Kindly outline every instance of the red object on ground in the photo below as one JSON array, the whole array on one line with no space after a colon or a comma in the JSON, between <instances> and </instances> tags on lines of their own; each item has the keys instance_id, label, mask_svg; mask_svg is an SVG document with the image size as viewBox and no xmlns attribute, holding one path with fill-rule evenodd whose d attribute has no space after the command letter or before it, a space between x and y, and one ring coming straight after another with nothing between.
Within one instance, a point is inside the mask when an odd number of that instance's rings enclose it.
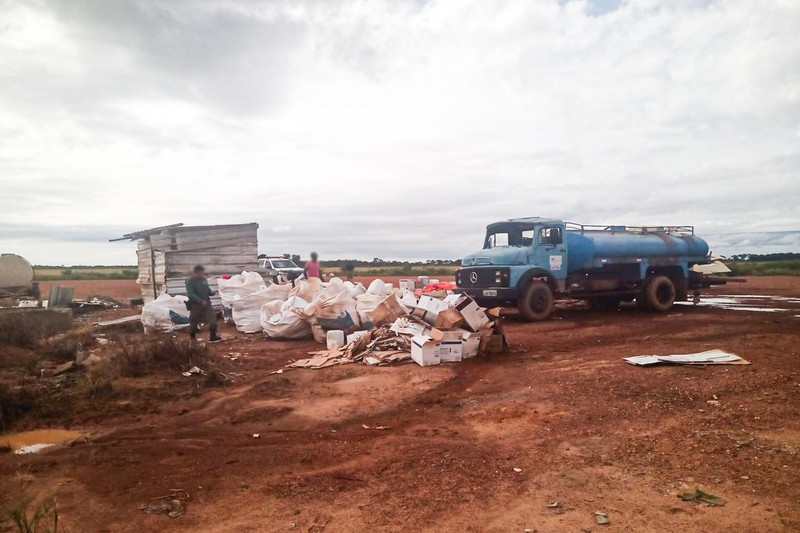
<instances>
[{"instance_id":1,"label":"red object on ground","mask_svg":"<svg viewBox=\"0 0 800 533\"><path fill-rule=\"evenodd\" d=\"M442 291L453 290L457 288L457 284L450 282L440 282L433 284L429 284L422 289L422 293L425 293L437 291Z\"/></svg>"}]
</instances>

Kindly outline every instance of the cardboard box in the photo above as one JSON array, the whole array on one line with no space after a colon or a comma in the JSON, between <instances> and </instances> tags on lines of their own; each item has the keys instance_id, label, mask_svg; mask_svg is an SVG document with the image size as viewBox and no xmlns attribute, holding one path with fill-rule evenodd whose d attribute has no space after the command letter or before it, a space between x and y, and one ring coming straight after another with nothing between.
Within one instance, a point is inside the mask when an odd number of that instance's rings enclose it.
<instances>
[{"instance_id":1,"label":"cardboard box","mask_svg":"<svg viewBox=\"0 0 800 533\"><path fill-rule=\"evenodd\" d=\"M437 346L437 342L428 336L419 335L413 337L411 341L411 358L421 366L426 366L437 365L441 363L440 355Z\"/></svg>"},{"instance_id":2,"label":"cardboard box","mask_svg":"<svg viewBox=\"0 0 800 533\"><path fill-rule=\"evenodd\" d=\"M419 318L412 316L405 316L397 319L390 328L390 330L401 335L420 336L428 336L437 341L441 340L443 334L438 329L434 328Z\"/></svg>"},{"instance_id":3,"label":"cardboard box","mask_svg":"<svg viewBox=\"0 0 800 533\"><path fill-rule=\"evenodd\" d=\"M464 324L464 317L454 308L449 306L438 314L434 322L434 326L437 328L448 329L456 328Z\"/></svg>"},{"instance_id":4,"label":"cardboard box","mask_svg":"<svg viewBox=\"0 0 800 533\"><path fill-rule=\"evenodd\" d=\"M378 327L384 324L393 322L398 318L406 314L405 310L401 306L397 299L394 295L389 295L384 301L380 303L372 313L372 322L375 327Z\"/></svg>"},{"instance_id":5,"label":"cardboard box","mask_svg":"<svg viewBox=\"0 0 800 533\"><path fill-rule=\"evenodd\" d=\"M442 338L437 345L441 362L459 362L462 360L463 346L463 336L464 332L461 330L453 330L451 331L442 331Z\"/></svg>"},{"instance_id":6,"label":"cardboard box","mask_svg":"<svg viewBox=\"0 0 800 533\"><path fill-rule=\"evenodd\" d=\"M354 333L347 335L346 343L349 344L363 337L368 341L371 336L371 331L355 331Z\"/></svg>"},{"instance_id":7,"label":"cardboard box","mask_svg":"<svg viewBox=\"0 0 800 533\"><path fill-rule=\"evenodd\" d=\"M449 305L442 300L425 295L421 295L416 307L413 311L413 315L420 318L429 324L434 325L437 317L439 313L450 307Z\"/></svg>"},{"instance_id":8,"label":"cardboard box","mask_svg":"<svg viewBox=\"0 0 800 533\"><path fill-rule=\"evenodd\" d=\"M444 301L458 311L462 316L465 322L472 331L476 332L484 325L490 321L483 309L469 296L462 294L453 294L446 297Z\"/></svg>"},{"instance_id":9,"label":"cardboard box","mask_svg":"<svg viewBox=\"0 0 800 533\"><path fill-rule=\"evenodd\" d=\"M504 334L500 333L495 333L481 338L479 348L479 353L483 355L490 354L499 354L504 352L508 346L507 340Z\"/></svg>"},{"instance_id":10,"label":"cardboard box","mask_svg":"<svg viewBox=\"0 0 800 533\"><path fill-rule=\"evenodd\" d=\"M426 295L422 295L419 300L417 306L413 311L413 315L417 316L429 324L437 328L449 329L457 327L464 323L464 319L460 312L443 300Z\"/></svg>"},{"instance_id":11,"label":"cardboard box","mask_svg":"<svg viewBox=\"0 0 800 533\"><path fill-rule=\"evenodd\" d=\"M466 359L478 356L481 339L489 334L487 332L477 332L473 333L467 332L463 332L463 336L462 359Z\"/></svg>"}]
</instances>

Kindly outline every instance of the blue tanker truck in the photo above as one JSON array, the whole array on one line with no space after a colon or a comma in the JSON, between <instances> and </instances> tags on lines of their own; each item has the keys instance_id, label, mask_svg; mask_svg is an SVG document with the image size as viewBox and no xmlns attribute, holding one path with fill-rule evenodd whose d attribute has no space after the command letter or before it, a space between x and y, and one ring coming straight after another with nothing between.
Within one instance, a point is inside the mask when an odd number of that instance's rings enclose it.
<instances>
[{"instance_id":1,"label":"blue tanker truck","mask_svg":"<svg viewBox=\"0 0 800 533\"><path fill-rule=\"evenodd\" d=\"M690 292L697 296L699 290L714 284L724 284L726 279L707 276L693 270L692 266L710 263L708 243L694 234L693 226L644 227L583 225L551 219L533 217L506 220L488 225L483 250L467 255L462 261L462 267L455 273L458 290L472 297L482 306L516 306L524 318L531 321L546 319L552 312L555 299L584 299L598 309L615 309L623 302L635 302L640 309L664 312L670 309L675 301L687 301Z\"/></svg>"}]
</instances>

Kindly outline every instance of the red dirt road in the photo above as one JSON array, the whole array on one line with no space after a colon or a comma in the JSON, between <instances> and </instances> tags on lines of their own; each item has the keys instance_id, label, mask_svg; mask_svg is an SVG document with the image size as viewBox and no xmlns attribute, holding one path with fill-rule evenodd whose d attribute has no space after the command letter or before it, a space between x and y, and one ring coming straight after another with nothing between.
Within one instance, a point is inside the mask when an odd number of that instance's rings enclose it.
<instances>
[{"instance_id":1,"label":"red dirt road","mask_svg":"<svg viewBox=\"0 0 800 533\"><path fill-rule=\"evenodd\" d=\"M139 287L134 280L85 280L75 281L66 280L55 282L40 282L42 294L45 298L51 285L55 284L75 288L75 298L86 298L92 296L108 296L122 301L140 296ZM732 283L722 287L716 287L709 292L732 294L764 293L769 294L790 291L797 287L797 278L790 276L775 276L771 277L747 277L747 283ZM387 276L380 278L388 283L392 283L397 287L402 276ZM360 282L367 286L375 277L356 277L355 281ZM437 276L442 281L454 281L453 276Z\"/></svg>"},{"instance_id":2,"label":"red dirt road","mask_svg":"<svg viewBox=\"0 0 800 533\"><path fill-rule=\"evenodd\" d=\"M121 302L126 303L128 299L140 297L139 286L135 280L64 280L60 281L44 281L40 282L40 288L42 296L45 300L48 296L51 286L55 285L74 288L74 298L79 299L85 299L94 296L105 296L113 298Z\"/></svg>"},{"instance_id":3,"label":"red dirt road","mask_svg":"<svg viewBox=\"0 0 800 533\"><path fill-rule=\"evenodd\" d=\"M781 302L792 311L771 313L685 306L663 316L624 309L614 313L562 308L553 320L532 324L508 321L512 353L423 369L413 364L383 368L349 365L322 370L291 370L279 375L269 373L319 346L311 342L277 342L224 330L231 339L212 348L217 356L240 353L229 374L234 382L219 390L195 389L191 379L177 377L167 386L182 392L180 401L164 402L143 389L143 403L119 405L120 415L110 416L89 412L75 416L70 425L95 433L88 440L33 456L0 456L0 495L11 496L24 481L29 490L57 497L62 520L70 531L338 532L361 531L540 531L698 531L774 532L800 530L800 317L800 304ZM754 363L749 366L639 368L622 362L626 355L684 353L713 348L729 349ZM137 506L178 487L191 493L185 515L176 519L142 513ZM800 278L761 279L742 292L800 297ZM676 495L698 487L726 499L724 508L680 501ZM606 512L612 525L596 526L594 511Z\"/></svg>"}]
</instances>

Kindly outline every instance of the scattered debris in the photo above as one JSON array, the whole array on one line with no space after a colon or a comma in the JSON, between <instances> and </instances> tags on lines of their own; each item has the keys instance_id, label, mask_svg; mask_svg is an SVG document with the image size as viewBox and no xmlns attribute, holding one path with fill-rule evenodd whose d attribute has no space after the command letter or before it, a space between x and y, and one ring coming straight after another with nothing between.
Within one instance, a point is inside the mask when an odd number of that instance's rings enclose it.
<instances>
[{"instance_id":1,"label":"scattered debris","mask_svg":"<svg viewBox=\"0 0 800 533\"><path fill-rule=\"evenodd\" d=\"M171 518L176 518L182 516L185 512L185 503L189 498L189 493L182 489L170 489L171 494L151 499L147 504L140 505L138 509L150 514L166 514Z\"/></svg>"},{"instance_id":2,"label":"scattered debris","mask_svg":"<svg viewBox=\"0 0 800 533\"><path fill-rule=\"evenodd\" d=\"M255 433L251 436L256 439L260 438L260 434L259 433Z\"/></svg>"},{"instance_id":3,"label":"scattered debris","mask_svg":"<svg viewBox=\"0 0 800 533\"><path fill-rule=\"evenodd\" d=\"M273 371L269 374L282 374L284 373L284 369L281 369Z\"/></svg>"},{"instance_id":4,"label":"scattered debris","mask_svg":"<svg viewBox=\"0 0 800 533\"><path fill-rule=\"evenodd\" d=\"M684 501L698 503L702 502L712 506L723 506L726 502L719 497L704 491L696 487L695 491L687 493L679 494L677 497Z\"/></svg>"},{"instance_id":5,"label":"scattered debris","mask_svg":"<svg viewBox=\"0 0 800 533\"><path fill-rule=\"evenodd\" d=\"M559 501L552 501L554 502L550 502L547 506L548 509L552 509L555 513L556 514L562 514L566 511L565 510L563 503Z\"/></svg>"},{"instance_id":6,"label":"scattered debris","mask_svg":"<svg viewBox=\"0 0 800 533\"><path fill-rule=\"evenodd\" d=\"M106 328L123 325L135 323L141 323L141 315L134 315L112 320L98 322L94 325L100 328Z\"/></svg>"},{"instance_id":7,"label":"scattered debris","mask_svg":"<svg viewBox=\"0 0 800 533\"><path fill-rule=\"evenodd\" d=\"M594 512L596 523L599 525L610 525L610 521L608 518L606 513L599 511Z\"/></svg>"},{"instance_id":8,"label":"scattered debris","mask_svg":"<svg viewBox=\"0 0 800 533\"><path fill-rule=\"evenodd\" d=\"M54 368L52 374L56 376L69 372L75 369L75 361L69 361L60 365L59 365Z\"/></svg>"},{"instance_id":9,"label":"scattered debris","mask_svg":"<svg viewBox=\"0 0 800 533\"><path fill-rule=\"evenodd\" d=\"M749 365L751 363L734 354L716 349L698 353L661 356L657 355L646 355L624 358L625 361L631 364L639 366L646 366L660 364L706 365L719 365L723 364L744 365Z\"/></svg>"},{"instance_id":10,"label":"scattered debris","mask_svg":"<svg viewBox=\"0 0 800 533\"><path fill-rule=\"evenodd\" d=\"M197 366L193 366L187 371L181 373L185 377L190 377L193 375L205 375L205 372Z\"/></svg>"},{"instance_id":11,"label":"scattered debris","mask_svg":"<svg viewBox=\"0 0 800 533\"><path fill-rule=\"evenodd\" d=\"M364 429L371 430L369 429L378 430L387 430L391 428L388 426L379 426L371 427L365 424L361 424Z\"/></svg>"},{"instance_id":12,"label":"scattered debris","mask_svg":"<svg viewBox=\"0 0 800 533\"><path fill-rule=\"evenodd\" d=\"M514 469L513 467L513 471L516 473L521 473L523 470L520 468L515 467Z\"/></svg>"}]
</instances>

